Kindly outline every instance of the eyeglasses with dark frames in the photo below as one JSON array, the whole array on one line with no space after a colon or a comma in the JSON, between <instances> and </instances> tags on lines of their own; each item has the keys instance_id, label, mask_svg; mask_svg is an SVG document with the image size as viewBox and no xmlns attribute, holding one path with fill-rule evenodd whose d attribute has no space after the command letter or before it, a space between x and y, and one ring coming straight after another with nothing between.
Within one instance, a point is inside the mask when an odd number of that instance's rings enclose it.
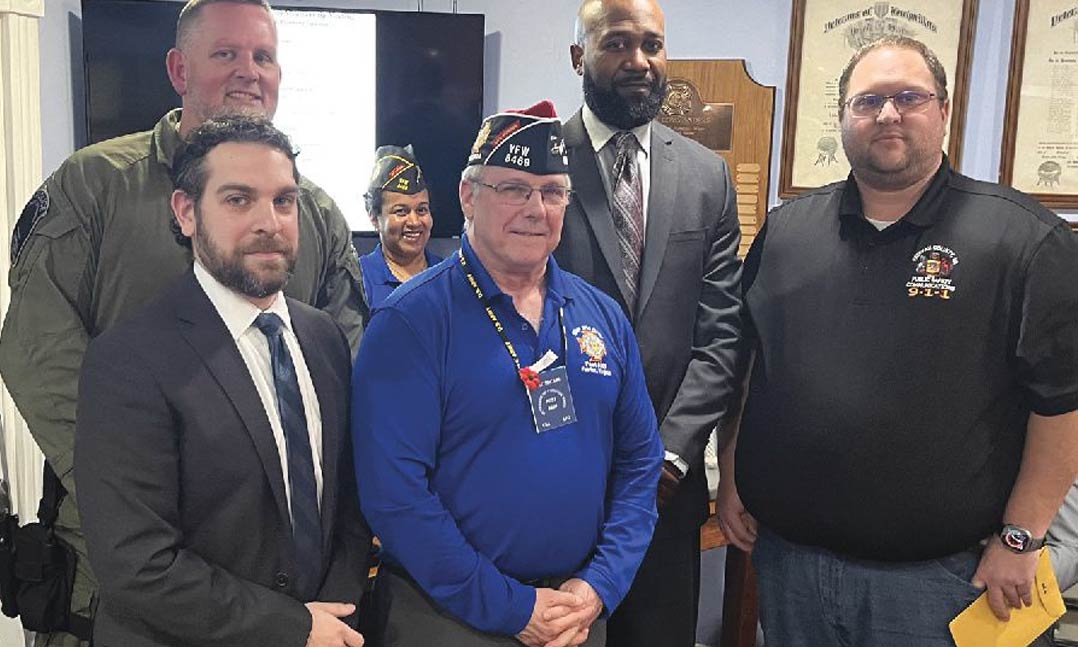
<instances>
[{"instance_id":1,"label":"eyeglasses with dark frames","mask_svg":"<svg viewBox=\"0 0 1078 647\"><path fill-rule=\"evenodd\" d=\"M875 117L880 113L887 102L891 101L896 111L901 115L919 108L934 99L941 101L936 94L917 90L904 90L891 95L882 95L867 93L853 96L846 102L846 106L852 115L859 117Z\"/></svg>"}]
</instances>

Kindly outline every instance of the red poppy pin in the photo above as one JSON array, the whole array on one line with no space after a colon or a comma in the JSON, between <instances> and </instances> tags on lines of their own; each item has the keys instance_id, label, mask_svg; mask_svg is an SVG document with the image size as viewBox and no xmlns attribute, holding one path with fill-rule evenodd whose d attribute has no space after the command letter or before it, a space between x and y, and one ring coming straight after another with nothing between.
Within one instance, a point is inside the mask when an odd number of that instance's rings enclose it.
<instances>
[{"instance_id":1,"label":"red poppy pin","mask_svg":"<svg viewBox=\"0 0 1078 647\"><path fill-rule=\"evenodd\" d=\"M530 367L524 367L519 370L519 375L521 380L524 384L529 392L538 388L540 384L540 379L538 373Z\"/></svg>"}]
</instances>

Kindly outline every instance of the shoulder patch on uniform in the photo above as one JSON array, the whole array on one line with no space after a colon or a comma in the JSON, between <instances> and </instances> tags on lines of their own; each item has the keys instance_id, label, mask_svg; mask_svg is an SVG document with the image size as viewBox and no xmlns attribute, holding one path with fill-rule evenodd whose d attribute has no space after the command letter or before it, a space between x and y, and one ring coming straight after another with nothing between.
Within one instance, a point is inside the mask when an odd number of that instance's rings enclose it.
<instances>
[{"instance_id":1,"label":"shoulder patch on uniform","mask_svg":"<svg viewBox=\"0 0 1078 647\"><path fill-rule=\"evenodd\" d=\"M46 188L44 184L30 199L25 206L14 228L11 243L11 264L15 265L24 246L39 223L47 214L50 204L50 199Z\"/></svg>"}]
</instances>

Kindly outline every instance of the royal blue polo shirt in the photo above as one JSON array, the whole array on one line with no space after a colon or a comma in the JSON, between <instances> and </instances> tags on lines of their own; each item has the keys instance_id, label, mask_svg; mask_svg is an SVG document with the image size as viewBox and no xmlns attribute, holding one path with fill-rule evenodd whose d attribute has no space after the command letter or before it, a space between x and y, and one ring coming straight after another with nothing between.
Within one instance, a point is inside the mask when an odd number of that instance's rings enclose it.
<instances>
[{"instance_id":1,"label":"royal blue polo shirt","mask_svg":"<svg viewBox=\"0 0 1078 647\"><path fill-rule=\"evenodd\" d=\"M380 306L385 299L398 287L403 283L391 272L385 259L382 245L380 242L372 252L359 258L363 279L363 293L370 311ZM428 267L432 267L441 261L442 259L428 251L424 250Z\"/></svg>"},{"instance_id":2,"label":"royal blue polo shirt","mask_svg":"<svg viewBox=\"0 0 1078 647\"><path fill-rule=\"evenodd\" d=\"M388 296L366 330L353 373L352 426L358 485L364 514L383 545L385 559L405 569L440 607L480 631L512 635L526 627L534 608L535 590L524 582L547 577L578 576L590 583L610 613L624 597L648 546L657 519L655 501L663 451L633 331L617 303L576 276L560 270L552 256L547 263L544 311L538 332L516 312L510 296L500 291L463 236L461 250ZM538 434L528 395L509 354L460 265L461 252L525 367L551 350L558 354L556 366L566 366L577 422Z\"/></svg>"}]
</instances>

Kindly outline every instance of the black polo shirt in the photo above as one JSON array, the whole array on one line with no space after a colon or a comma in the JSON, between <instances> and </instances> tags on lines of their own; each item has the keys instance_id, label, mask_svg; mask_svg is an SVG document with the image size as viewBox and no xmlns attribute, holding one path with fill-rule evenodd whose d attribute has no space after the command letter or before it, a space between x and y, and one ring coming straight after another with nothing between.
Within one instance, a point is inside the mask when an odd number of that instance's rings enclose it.
<instances>
[{"instance_id":1,"label":"black polo shirt","mask_svg":"<svg viewBox=\"0 0 1078 647\"><path fill-rule=\"evenodd\" d=\"M1020 465L1029 413L1053 415L1078 409L1078 242L1069 225L1031 199L1011 189L973 180L952 171L946 159L924 194L907 216L880 232L864 218L859 193L852 177L784 204L770 214L747 259L744 274L747 341L757 352L736 453L736 481L745 506L759 521L790 540L862 558L893 561L928 559L957 552L996 532Z\"/></svg>"}]
</instances>

